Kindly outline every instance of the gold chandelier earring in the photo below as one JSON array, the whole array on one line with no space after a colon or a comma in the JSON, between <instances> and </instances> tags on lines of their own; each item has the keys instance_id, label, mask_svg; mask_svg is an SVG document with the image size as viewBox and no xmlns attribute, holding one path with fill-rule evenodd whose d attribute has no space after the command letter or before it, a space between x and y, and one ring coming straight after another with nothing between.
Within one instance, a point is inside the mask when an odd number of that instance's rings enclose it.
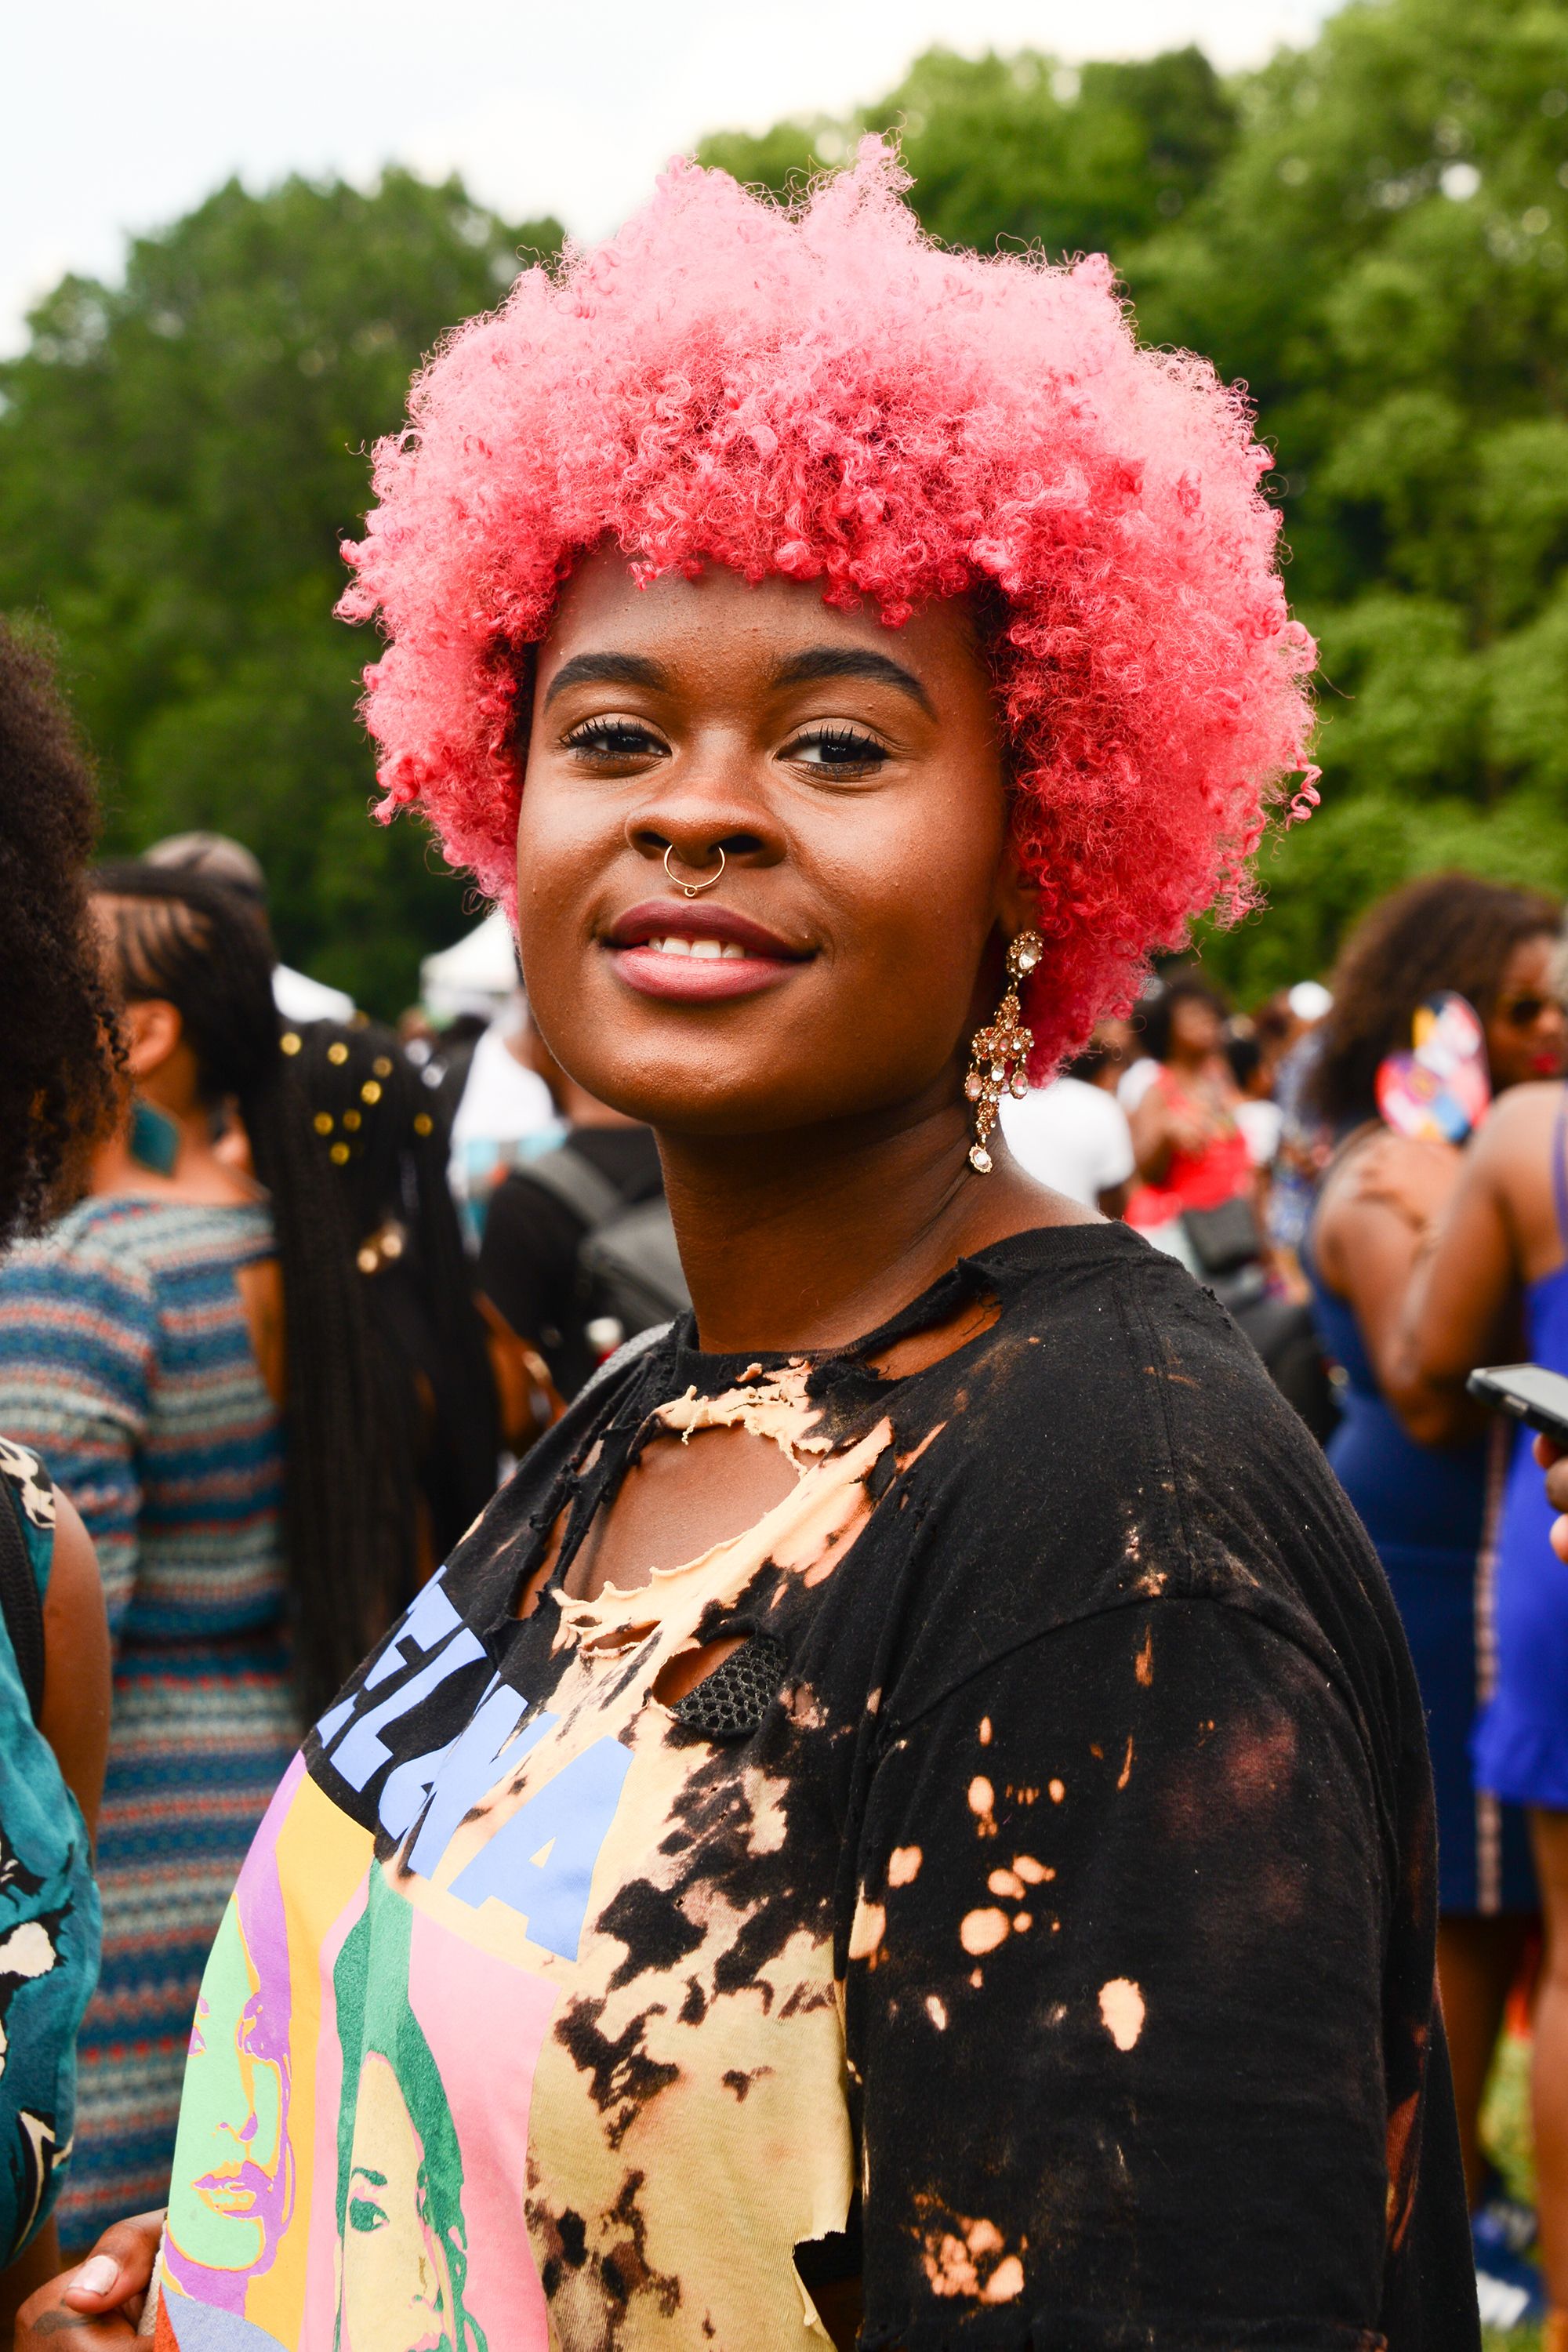
<instances>
[{"instance_id":1,"label":"gold chandelier earring","mask_svg":"<svg viewBox=\"0 0 1568 2352\"><path fill-rule=\"evenodd\" d=\"M1027 1092L1026 1064L1034 1042L1033 1031L1022 1022L1018 983L1040 962L1045 945L1038 932L1029 929L1020 932L1008 946L1006 960L1008 983L993 1023L977 1032L973 1041L971 1066L964 1083L965 1097L974 1107L975 1140L968 1154L970 1165L980 1174L991 1173L994 1164L986 1144L997 1122L1000 1097L1005 1090L1019 1099Z\"/></svg>"}]
</instances>

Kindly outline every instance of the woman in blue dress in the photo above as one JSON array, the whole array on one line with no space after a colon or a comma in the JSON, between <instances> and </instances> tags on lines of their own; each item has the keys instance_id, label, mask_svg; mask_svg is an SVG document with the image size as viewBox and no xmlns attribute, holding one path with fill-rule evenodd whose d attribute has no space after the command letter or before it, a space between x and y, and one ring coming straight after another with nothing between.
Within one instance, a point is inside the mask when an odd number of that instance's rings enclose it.
<instances>
[{"instance_id":1,"label":"woman in blue dress","mask_svg":"<svg viewBox=\"0 0 1568 2352\"><path fill-rule=\"evenodd\" d=\"M1383 1057L1411 1044L1413 1013L1426 998L1450 988L1468 997L1482 1018L1494 1093L1563 1066L1563 1021L1549 983L1557 910L1545 899L1457 874L1423 878L1373 908L1345 946L1309 1083L1314 1108L1339 1136L1303 1252L1321 1336L1342 1371L1342 1420L1329 1445L1330 1459L1373 1541L1401 1611L1426 1708L1438 1813L1439 1905L1438 1967L1472 2206L1480 2200L1485 2172L1477 2140L1479 2109L1492 2053L1537 1902L1523 1814L1473 1785L1469 1747L1476 1717L1490 1697L1494 1667L1490 1619L1495 1523L1503 1466L1496 1438L1478 1422L1451 1428L1446 1402L1436 1407L1400 1370L1400 1321L1422 1239L1392 1197L1405 1162L1450 1185L1461 1155L1390 1136L1378 1118L1373 1087ZM1379 1189L1367 1184L1367 1149L1376 1145Z\"/></svg>"},{"instance_id":2,"label":"woman in blue dress","mask_svg":"<svg viewBox=\"0 0 1568 2352\"><path fill-rule=\"evenodd\" d=\"M100 1921L89 1842L104 1774L110 1713L109 1640L97 1564L80 1520L34 1452L0 1434L0 2336L6 2341L19 2304L59 2266L53 2209L68 2168L74 2132L77 2032L99 1970ZM0 624L0 785L6 811L0 856L0 1248L45 1216L111 1098L110 1075L100 1051L102 1001L82 889L95 811L93 788L43 660Z\"/></svg>"},{"instance_id":3,"label":"woman in blue dress","mask_svg":"<svg viewBox=\"0 0 1568 2352\"><path fill-rule=\"evenodd\" d=\"M1477 1727L1473 1754L1479 1788L1526 1810L1545 1924L1545 1955L1535 2011L1532 2087L1542 2263L1552 2308L1544 2342L1555 2352L1568 2345L1568 1570L1550 1545L1552 1509L1525 1431L1513 1443L1497 1540L1493 1617L1496 1660L1493 1693ZM1458 1431L1477 1410L1464 1396L1465 1378L1478 1363L1525 1357L1568 1374L1568 1092L1555 1083L1522 1086L1498 1108L1466 1152L1460 1180L1444 1208L1420 1200L1418 1171L1406 1207L1414 1219L1426 1214L1435 1229L1430 1252L1406 1302L1403 1375L1431 1417Z\"/></svg>"}]
</instances>

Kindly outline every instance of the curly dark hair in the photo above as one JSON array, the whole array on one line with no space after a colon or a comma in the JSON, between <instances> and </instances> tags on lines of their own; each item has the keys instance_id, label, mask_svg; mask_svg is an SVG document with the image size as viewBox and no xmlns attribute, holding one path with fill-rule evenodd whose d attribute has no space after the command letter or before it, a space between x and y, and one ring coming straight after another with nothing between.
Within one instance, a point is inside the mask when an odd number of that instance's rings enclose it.
<instances>
[{"instance_id":1,"label":"curly dark hair","mask_svg":"<svg viewBox=\"0 0 1568 2352\"><path fill-rule=\"evenodd\" d=\"M1484 1024L1492 1013L1507 961L1520 943L1557 930L1563 909L1547 896L1451 871L1415 880L1372 908L1346 940L1331 980L1332 1005L1317 1031L1303 1094L1310 1108L1335 1127L1376 1117L1375 1073L1386 1055L1410 1045L1414 1013L1424 1001L1440 991L1457 991L1469 1002Z\"/></svg>"},{"instance_id":2,"label":"curly dark hair","mask_svg":"<svg viewBox=\"0 0 1568 2352\"><path fill-rule=\"evenodd\" d=\"M43 1222L78 1176L89 1145L106 1120L113 1102L113 1020L87 909L85 872L98 825L94 781L45 653L0 621L0 1001L5 1008L5 1051L0 1056L0 1246Z\"/></svg>"}]
</instances>

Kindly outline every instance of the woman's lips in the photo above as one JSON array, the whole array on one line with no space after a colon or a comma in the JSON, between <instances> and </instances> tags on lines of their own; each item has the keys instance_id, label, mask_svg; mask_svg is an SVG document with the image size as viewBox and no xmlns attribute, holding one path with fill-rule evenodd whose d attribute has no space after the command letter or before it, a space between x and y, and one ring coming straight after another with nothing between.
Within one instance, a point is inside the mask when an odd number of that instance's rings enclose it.
<instances>
[{"instance_id":1,"label":"woman's lips","mask_svg":"<svg viewBox=\"0 0 1568 2352\"><path fill-rule=\"evenodd\" d=\"M631 909L613 926L605 944L618 977L637 993L673 1002L710 1003L755 994L775 985L808 956L763 927L722 908L703 908L668 901L650 901Z\"/></svg>"}]
</instances>

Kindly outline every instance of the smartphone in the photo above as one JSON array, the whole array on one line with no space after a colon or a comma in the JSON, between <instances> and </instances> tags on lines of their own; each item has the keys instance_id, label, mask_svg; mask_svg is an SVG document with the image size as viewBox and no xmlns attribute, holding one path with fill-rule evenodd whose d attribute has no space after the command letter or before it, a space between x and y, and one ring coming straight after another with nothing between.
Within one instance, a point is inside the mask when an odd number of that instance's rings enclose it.
<instances>
[{"instance_id":1,"label":"smartphone","mask_svg":"<svg viewBox=\"0 0 1568 2352\"><path fill-rule=\"evenodd\" d=\"M1526 1363L1479 1369L1471 1373L1467 1385L1470 1394L1488 1406L1509 1414L1543 1434L1568 1453L1568 1377L1539 1365Z\"/></svg>"}]
</instances>

